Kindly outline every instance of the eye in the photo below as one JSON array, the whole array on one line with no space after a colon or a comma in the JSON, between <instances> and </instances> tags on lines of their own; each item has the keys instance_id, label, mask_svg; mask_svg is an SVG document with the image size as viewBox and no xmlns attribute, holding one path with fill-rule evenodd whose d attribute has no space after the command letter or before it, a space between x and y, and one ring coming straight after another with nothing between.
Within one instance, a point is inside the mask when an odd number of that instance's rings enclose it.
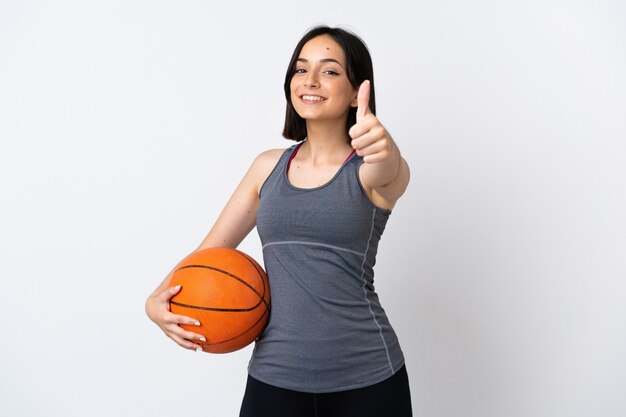
<instances>
[{"instance_id":1,"label":"eye","mask_svg":"<svg viewBox=\"0 0 626 417\"><path fill-rule=\"evenodd\" d=\"M306 72L307 71L303 68L297 68L294 70L294 74L301 74Z\"/></svg>"},{"instance_id":2,"label":"eye","mask_svg":"<svg viewBox=\"0 0 626 417\"><path fill-rule=\"evenodd\" d=\"M324 71L324 73L335 76L339 75L339 73L333 70L329 69L328 69Z\"/></svg>"}]
</instances>

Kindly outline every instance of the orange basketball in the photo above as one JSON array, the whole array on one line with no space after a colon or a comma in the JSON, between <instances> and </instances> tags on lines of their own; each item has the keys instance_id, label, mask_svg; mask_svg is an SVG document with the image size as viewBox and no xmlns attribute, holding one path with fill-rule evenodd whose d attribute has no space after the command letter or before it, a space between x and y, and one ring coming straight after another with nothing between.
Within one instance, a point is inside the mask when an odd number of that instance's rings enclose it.
<instances>
[{"instance_id":1,"label":"orange basketball","mask_svg":"<svg viewBox=\"0 0 626 417\"><path fill-rule=\"evenodd\" d=\"M202 346L204 352L219 353L227 353L243 348L256 339L264 329L269 318L270 300L269 281L263 269L253 258L238 250L227 248L210 248L195 252L186 258L175 268L169 286L182 285L181 291L170 300L171 312L200 320L201 326L180 325L188 330L205 336L206 342L194 341Z\"/></svg>"}]
</instances>

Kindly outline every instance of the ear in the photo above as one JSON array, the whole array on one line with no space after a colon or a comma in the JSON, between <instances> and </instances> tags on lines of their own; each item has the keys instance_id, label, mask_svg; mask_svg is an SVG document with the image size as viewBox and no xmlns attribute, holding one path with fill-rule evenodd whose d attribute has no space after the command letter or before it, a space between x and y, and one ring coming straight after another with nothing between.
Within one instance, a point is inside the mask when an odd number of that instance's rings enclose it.
<instances>
[{"instance_id":1,"label":"ear","mask_svg":"<svg viewBox=\"0 0 626 417\"><path fill-rule=\"evenodd\" d=\"M354 108L357 108L358 106L358 89L355 89L354 94L353 100L351 101L350 106Z\"/></svg>"}]
</instances>

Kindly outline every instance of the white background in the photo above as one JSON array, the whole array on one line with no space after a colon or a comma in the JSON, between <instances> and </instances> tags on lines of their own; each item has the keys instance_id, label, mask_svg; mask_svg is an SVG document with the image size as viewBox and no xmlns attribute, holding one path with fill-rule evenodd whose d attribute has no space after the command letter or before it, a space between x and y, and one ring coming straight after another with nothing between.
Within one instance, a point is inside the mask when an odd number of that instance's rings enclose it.
<instances>
[{"instance_id":1,"label":"white background","mask_svg":"<svg viewBox=\"0 0 626 417\"><path fill-rule=\"evenodd\" d=\"M413 170L410 188L394 210L381 243L376 271L376 289L398 334L407 360L415 415L433 417L624 417L626 410L626 7L622 1L494 1L352 2L65 1L0 1L0 101L1 271L0 416L237 416L251 348L230 355L211 355L182 350L144 316L144 301L166 273L201 241L254 157L265 149L291 145L280 137L284 115L283 76L294 46L307 29L316 24L342 25L359 33L370 47L375 67L379 117L393 135ZM260 259L259 241L255 230L239 248Z\"/></svg>"}]
</instances>

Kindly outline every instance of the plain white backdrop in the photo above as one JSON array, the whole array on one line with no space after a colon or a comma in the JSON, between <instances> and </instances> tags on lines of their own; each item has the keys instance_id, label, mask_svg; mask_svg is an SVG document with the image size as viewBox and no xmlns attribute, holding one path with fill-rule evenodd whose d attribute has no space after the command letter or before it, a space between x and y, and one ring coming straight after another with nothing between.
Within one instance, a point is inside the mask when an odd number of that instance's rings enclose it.
<instances>
[{"instance_id":1,"label":"plain white backdrop","mask_svg":"<svg viewBox=\"0 0 626 417\"><path fill-rule=\"evenodd\" d=\"M265 149L291 145L280 137L284 115L283 77L292 49L307 29L317 24L341 25L363 36L374 59L379 118L393 135L413 170L410 188L394 210L382 240L376 270L376 288L405 351L416 417L622 417L626 415L626 86L626 6L621 1L399 1L229 2L117 0L111 1L4 1L0 1L0 251L1 271L0 416L237 416L244 388L250 348L225 356L184 351L164 336L144 315L144 300L170 269L200 242L255 156ZM261 260L259 240L254 230L239 248Z\"/></svg>"}]
</instances>

